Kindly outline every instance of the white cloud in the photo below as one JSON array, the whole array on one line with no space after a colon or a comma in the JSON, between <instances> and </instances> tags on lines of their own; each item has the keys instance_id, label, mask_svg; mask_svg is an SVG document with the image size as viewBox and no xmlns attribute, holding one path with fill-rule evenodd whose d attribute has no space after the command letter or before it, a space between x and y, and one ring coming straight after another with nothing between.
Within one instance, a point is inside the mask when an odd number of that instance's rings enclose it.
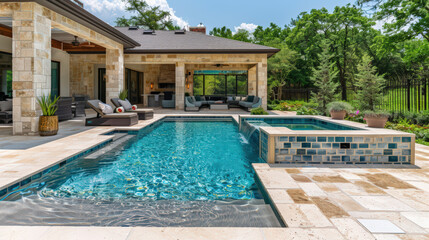
<instances>
[{"instance_id":1,"label":"white cloud","mask_svg":"<svg viewBox=\"0 0 429 240\"><path fill-rule=\"evenodd\" d=\"M237 30L243 29L249 31L251 33L253 33L258 26L259 25L256 25L252 23L241 23L241 25L239 26L234 27L235 31L233 32L234 34L239 31Z\"/></svg>"},{"instance_id":2,"label":"white cloud","mask_svg":"<svg viewBox=\"0 0 429 240\"><path fill-rule=\"evenodd\" d=\"M125 10L126 4L123 0L80 0L84 3L85 7L91 11L98 13L104 13L104 15L106 11L112 12L110 13L117 16L119 11L123 15ZM146 0L147 4L151 6L160 6L161 10L167 11L171 14L171 18L175 24L182 28L185 28L190 24L182 18L177 16L172 8L168 4L167 0Z\"/></svg>"}]
</instances>

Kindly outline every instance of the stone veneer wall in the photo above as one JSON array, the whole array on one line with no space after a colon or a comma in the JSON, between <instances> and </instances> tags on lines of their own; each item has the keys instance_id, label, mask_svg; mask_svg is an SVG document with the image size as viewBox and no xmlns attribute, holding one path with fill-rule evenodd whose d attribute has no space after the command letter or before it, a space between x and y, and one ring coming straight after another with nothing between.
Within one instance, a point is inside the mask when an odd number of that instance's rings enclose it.
<instances>
[{"instance_id":1,"label":"stone veneer wall","mask_svg":"<svg viewBox=\"0 0 429 240\"><path fill-rule=\"evenodd\" d=\"M106 64L106 54L70 54L70 90L71 94L85 94L89 95L93 100L94 96L95 81L97 81L95 78L96 71L95 66L97 64Z\"/></svg>"},{"instance_id":2,"label":"stone veneer wall","mask_svg":"<svg viewBox=\"0 0 429 240\"><path fill-rule=\"evenodd\" d=\"M296 163L315 164L319 163L326 164L369 164L408 164L412 163L412 145L415 140L411 137L389 136L325 136L275 136L275 163Z\"/></svg>"}]
</instances>

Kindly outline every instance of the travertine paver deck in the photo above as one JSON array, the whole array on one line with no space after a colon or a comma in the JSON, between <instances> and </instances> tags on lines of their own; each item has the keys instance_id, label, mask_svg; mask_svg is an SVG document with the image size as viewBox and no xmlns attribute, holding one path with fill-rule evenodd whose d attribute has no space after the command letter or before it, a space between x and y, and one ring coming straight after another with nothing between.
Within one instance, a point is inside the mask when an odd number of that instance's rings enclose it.
<instances>
[{"instance_id":1,"label":"travertine paver deck","mask_svg":"<svg viewBox=\"0 0 429 240\"><path fill-rule=\"evenodd\" d=\"M48 226L44 227L0 226L0 239L151 239L243 239L247 240L256 239L272 240L279 239L421 239L429 239L429 147L418 145L416 149L417 157L416 164L419 168L365 168L361 167L311 168L276 167L265 164L254 164L254 167L282 218L289 227L285 228L159 228L136 227L132 228L108 227L70 227ZM116 129L112 127L98 127L26 150L0 150L0 186L7 185L55 164L62 160L110 139L113 136L99 135ZM356 219L374 219L387 220L403 230L406 234L372 234L359 223ZM140 122L129 129L139 129L152 123L165 116L165 114L156 114L153 120Z\"/></svg>"},{"instance_id":2,"label":"travertine paver deck","mask_svg":"<svg viewBox=\"0 0 429 240\"><path fill-rule=\"evenodd\" d=\"M417 144L416 151L420 155L416 159L416 168L400 168L396 167L386 168L364 168L367 166L347 166L336 168L321 167L293 168L276 167L276 165L260 164L254 164L254 168L284 221L288 226L306 229L331 229L339 231L345 239L429 239L429 159L429 147ZM392 223L405 232L404 234L373 234L360 223L357 219L367 219L386 220Z\"/></svg>"}]
</instances>

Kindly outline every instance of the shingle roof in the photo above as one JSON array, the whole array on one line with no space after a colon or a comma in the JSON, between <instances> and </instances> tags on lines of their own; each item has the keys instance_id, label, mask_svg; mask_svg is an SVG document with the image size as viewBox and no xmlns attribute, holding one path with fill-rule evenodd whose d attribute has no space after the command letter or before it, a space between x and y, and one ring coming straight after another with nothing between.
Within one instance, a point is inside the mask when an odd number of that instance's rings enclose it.
<instances>
[{"instance_id":1,"label":"shingle roof","mask_svg":"<svg viewBox=\"0 0 429 240\"><path fill-rule=\"evenodd\" d=\"M185 34L175 34L175 31L170 31L158 30L152 35L143 34L144 30L143 29L131 30L127 27L115 27L120 31L140 44L140 46L125 50L126 53L265 53L271 56L280 50L278 49L269 47L245 42L207 35L200 33L187 31Z\"/></svg>"}]
</instances>

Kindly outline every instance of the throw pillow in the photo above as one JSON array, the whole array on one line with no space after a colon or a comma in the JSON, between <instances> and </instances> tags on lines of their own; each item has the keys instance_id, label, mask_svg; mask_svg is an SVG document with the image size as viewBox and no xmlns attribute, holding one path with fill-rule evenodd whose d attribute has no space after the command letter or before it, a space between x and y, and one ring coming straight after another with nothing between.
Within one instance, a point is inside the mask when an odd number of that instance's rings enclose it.
<instances>
[{"instance_id":1,"label":"throw pillow","mask_svg":"<svg viewBox=\"0 0 429 240\"><path fill-rule=\"evenodd\" d=\"M132 110L135 111L138 109L137 105L132 105Z\"/></svg>"},{"instance_id":2,"label":"throw pillow","mask_svg":"<svg viewBox=\"0 0 429 240\"><path fill-rule=\"evenodd\" d=\"M110 105L106 104L100 102L99 104L99 108L101 109L104 114L109 114L113 113L113 109Z\"/></svg>"},{"instance_id":3,"label":"throw pillow","mask_svg":"<svg viewBox=\"0 0 429 240\"><path fill-rule=\"evenodd\" d=\"M233 97L232 96L228 96L227 99L227 101L233 101Z\"/></svg>"},{"instance_id":4,"label":"throw pillow","mask_svg":"<svg viewBox=\"0 0 429 240\"><path fill-rule=\"evenodd\" d=\"M116 112L119 113L124 113L125 111L126 110L122 107L118 107L117 109L116 107Z\"/></svg>"},{"instance_id":5,"label":"throw pillow","mask_svg":"<svg viewBox=\"0 0 429 240\"><path fill-rule=\"evenodd\" d=\"M132 106L130 102L126 99L124 100L118 100L119 102L126 111L128 111L132 110Z\"/></svg>"},{"instance_id":6,"label":"throw pillow","mask_svg":"<svg viewBox=\"0 0 429 240\"><path fill-rule=\"evenodd\" d=\"M12 101L1 101L0 104L0 111L12 111Z\"/></svg>"},{"instance_id":7,"label":"throw pillow","mask_svg":"<svg viewBox=\"0 0 429 240\"><path fill-rule=\"evenodd\" d=\"M248 96L246 100L248 102L253 102L254 100L254 96Z\"/></svg>"}]
</instances>

